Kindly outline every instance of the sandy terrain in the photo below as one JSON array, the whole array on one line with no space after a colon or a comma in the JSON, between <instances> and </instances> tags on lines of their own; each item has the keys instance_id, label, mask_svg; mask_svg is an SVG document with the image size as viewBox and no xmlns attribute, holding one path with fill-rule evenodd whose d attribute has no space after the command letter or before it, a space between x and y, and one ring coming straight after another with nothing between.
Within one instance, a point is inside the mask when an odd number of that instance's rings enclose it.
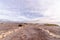
<instances>
[{"instance_id":1,"label":"sandy terrain","mask_svg":"<svg viewBox=\"0 0 60 40\"><path fill-rule=\"evenodd\" d=\"M35 23L37 24L29 23L0 23L0 40L60 40L60 26L56 25L58 26L50 25L52 26L41 24L39 24Z\"/></svg>"}]
</instances>

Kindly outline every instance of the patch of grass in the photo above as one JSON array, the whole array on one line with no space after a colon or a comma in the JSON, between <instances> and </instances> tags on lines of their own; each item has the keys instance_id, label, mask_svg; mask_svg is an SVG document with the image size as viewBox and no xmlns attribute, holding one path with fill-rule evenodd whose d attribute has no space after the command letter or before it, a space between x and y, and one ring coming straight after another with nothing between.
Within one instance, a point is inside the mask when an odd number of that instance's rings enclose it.
<instances>
[{"instance_id":1,"label":"patch of grass","mask_svg":"<svg viewBox=\"0 0 60 40\"><path fill-rule=\"evenodd\" d=\"M46 26L58 26L60 25L54 24L43 24Z\"/></svg>"}]
</instances>

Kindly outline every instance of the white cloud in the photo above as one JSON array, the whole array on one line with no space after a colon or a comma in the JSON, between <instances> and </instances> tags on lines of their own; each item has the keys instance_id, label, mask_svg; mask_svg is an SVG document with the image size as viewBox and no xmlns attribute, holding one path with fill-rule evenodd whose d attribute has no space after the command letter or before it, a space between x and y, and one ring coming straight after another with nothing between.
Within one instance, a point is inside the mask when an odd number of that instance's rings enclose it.
<instances>
[{"instance_id":1,"label":"white cloud","mask_svg":"<svg viewBox=\"0 0 60 40\"><path fill-rule=\"evenodd\" d=\"M48 18L48 19L52 19L60 22L60 0L38 0L38 4L34 6L40 8L40 13L38 13L44 15L44 18L46 17L46 18ZM39 4L39 5L38 5ZM38 5L38 6L37 5Z\"/></svg>"},{"instance_id":2,"label":"white cloud","mask_svg":"<svg viewBox=\"0 0 60 40\"><path fill-rule=\"evenodd\" d=\"M33 13L33 14L36 13L40 15L43 15L44 16L44 18L46 17L47 18L49 19L50 18L50 19L53 19L58 21L60 20L60 0L23 0L22 3L19 4L16 2L18 5L16 6L14 3L13 5L15 5L15 8L21 9L17 11L17 9L14 10L13 9L8 9L8 8L13 8L14 6L11 5L13 3L13 0L12 3L10 4L10 2L6 2L5 3L2 1L2 3L0 4L0 19L8 19L8 20L14 20L15 22L16 20L30 20L30 18L26 17L25 15L24 16L21 15L22 14L22 12L26 11L25 12L28 11L28 12ZM16 7L19 6L19 7ZM6 4L8 4L6 5ZM8 6L8 5L10 5ZM21 1L20 1L21 2ZM24 1L24 2L23 2ZM14 2L15 3L15 2ZM22 10L23 9L23 10ZM13 10L13 11L12 11ZM21 10L22 10L22 11ZM38 18L39 18L39 17ZM43 17L42 18L43 18Z\"/></svg>"},{"instance_id":3,"label":"white cloud","mask_svg":"<svg viewBox=\"0 0 60 40\"><path fill-rule=\"evenodd\" d=\"M47 16L56 20L60 20L60 0L54 0L53 3L53 5L50 5L47 9L43 14L43 15Z\"/></svg>"},{"instance_id":4,"label":"white cloud","mask_svg":"<svg viewBox=\"0 0 60 40\"><path fill-rule=\"evenodd\" d=\"M0 15L0 19L7 21L9 20L10 21L22 21L26 20L24 21L29 20L29 18L22 16L16 16L18 17L13 16L13 17L6 15Z\"/></svg>"}]
</instances>

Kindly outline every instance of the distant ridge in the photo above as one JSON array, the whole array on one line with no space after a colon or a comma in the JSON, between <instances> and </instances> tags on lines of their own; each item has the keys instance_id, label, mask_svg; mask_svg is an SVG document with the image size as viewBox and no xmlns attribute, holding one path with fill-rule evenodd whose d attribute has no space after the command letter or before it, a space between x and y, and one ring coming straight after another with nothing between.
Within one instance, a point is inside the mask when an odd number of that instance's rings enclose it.
<instances>
[{"instance_id":1,"label":"distant ridge","mask_svg":"<svg viewBox=\"0 0 60 40\"><path fill-rule=\"evenodd\" d=\"M60 22L54 19L46 18L38 18L29 20L21 21L15 21L4 19L0 19L0 23L5 23L3 22L7 23L5 22L14 23L35 23L46 24L44 23L56 24L60 25Z\"/></svg>"}]
</instances>

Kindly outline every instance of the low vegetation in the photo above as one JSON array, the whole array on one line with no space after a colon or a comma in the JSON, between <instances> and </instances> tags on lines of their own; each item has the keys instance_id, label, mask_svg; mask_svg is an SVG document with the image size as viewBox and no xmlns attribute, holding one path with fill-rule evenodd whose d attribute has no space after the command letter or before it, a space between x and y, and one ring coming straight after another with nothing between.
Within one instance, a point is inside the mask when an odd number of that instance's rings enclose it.
<instances>
[{"instance_id":1,"label":"low vegetation","mask_svg":"<svg viewBox=\"0 0 60 40\"><path fill-rule=\"evenodd\" d=\"M44 26L58 26L60 25L54 24L44 24Z\"/></svg>"}]
</instances>

